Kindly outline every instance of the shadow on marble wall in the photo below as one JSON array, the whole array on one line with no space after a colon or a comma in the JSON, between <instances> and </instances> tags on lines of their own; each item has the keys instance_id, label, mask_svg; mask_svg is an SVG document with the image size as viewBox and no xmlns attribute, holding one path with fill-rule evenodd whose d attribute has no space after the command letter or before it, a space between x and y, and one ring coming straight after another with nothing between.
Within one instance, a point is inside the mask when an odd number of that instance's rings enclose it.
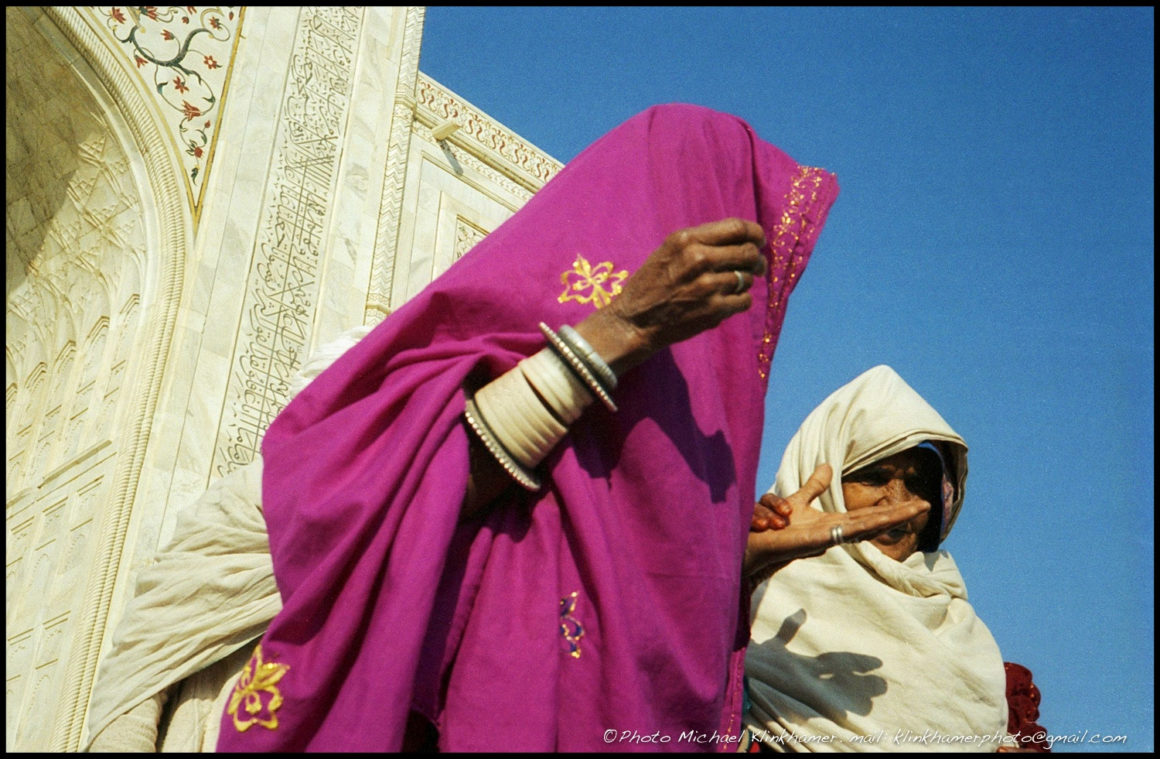
<instances>
[{"instance_id":1,"label":"shadow on marble wall","mask_svg":"<svg viewBox=\"0 0 1160 759\"><path fill-rule=\"evenodd\" d=\"M94 141L103 141L107 129L95 115L97 105L80 80L19 9L8 7L6 17L6 297L21 289L30 273L45 271L46 238L52 232L66 236L70 219L61 218L62 210L74 205L68 197L76 174L82 163L82 151ZM84 191L83 186L72 189L74 196Z\"/></svg>"}]
</instances>

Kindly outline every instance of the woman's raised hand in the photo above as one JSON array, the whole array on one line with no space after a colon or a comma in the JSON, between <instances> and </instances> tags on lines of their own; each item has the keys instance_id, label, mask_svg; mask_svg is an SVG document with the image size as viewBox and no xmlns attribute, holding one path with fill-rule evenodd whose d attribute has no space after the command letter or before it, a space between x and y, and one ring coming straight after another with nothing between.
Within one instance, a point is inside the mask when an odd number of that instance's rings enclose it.
<instances>
[{"instance_id":1,"label":"woman's raised hand","mask_svg":"<svg viewBox=\"0 0 1160 759\"><path fill-rule=\"evenodd\" d=\"M841 542L854 542L873 538L929 509L929 504L924 501L912 500L888 506L860 509L845 513L826 513L810 507L810 503L827 490L833 477L832 467L822 463L799 490L787 498L766 493L755 506L746 548L744 573L755 586L792 560L821 554L836 544L834 528L840 527Z\"/></svg>"},{"instance_id":2,"label":"woman's raised hand","mask_svg":"<svg viewBox=\"0 0 1160 759\"><path fill-rule=\"evenodd\" d=\"M624 283L622 290L605 308L598 310L575 327L619 376L660 349L714 327L726 318L749 308L753 298L748 292L755 277L765 272L765 260L761 252L766 243L763 229L754 222L730 218L676 231L671 234Z\"/></svg>"},{"instance_id":3,"label":"woman's raised hand","mask_svg":"<svg viewBox=\"0 0 1160 759\"><path fill-rule=\"evenodd\" d=\"M672 232L625 282L620 292L606 307L597 310L574 328L619 376L664 347L715 326L729 316L749 308L753 301L748 291L755 277L765 273L765 260L761 252L766 240L761 227L753 222L730 218ZM470 437L471 468L461 512L464 519L478 514L511 484L511 479L474 435Z\"/></svg>"}]
</instances>

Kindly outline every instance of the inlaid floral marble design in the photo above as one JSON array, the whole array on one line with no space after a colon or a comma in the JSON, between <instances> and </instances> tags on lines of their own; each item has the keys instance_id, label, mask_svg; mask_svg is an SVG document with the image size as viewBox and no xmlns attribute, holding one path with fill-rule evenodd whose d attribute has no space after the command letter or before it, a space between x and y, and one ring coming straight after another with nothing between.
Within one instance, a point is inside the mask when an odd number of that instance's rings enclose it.
<instances>
[{"instance_id":1,"label":"inlaid floral marble design","mask_svg":"<svg viewBox=\"0 0 1160 759\"><path fill-rule=\"evenodd\" d=\"M205 7L193 6L118 6L89 8L89 12L97 16L132 60L135 68L156 93L160 102L169 114L168 124L181 156L195 217L200 206L205 177L211 163L214 140L231 68L230 64L240 35L243 12L240 6Z\"/></svg>"}]
</instances>

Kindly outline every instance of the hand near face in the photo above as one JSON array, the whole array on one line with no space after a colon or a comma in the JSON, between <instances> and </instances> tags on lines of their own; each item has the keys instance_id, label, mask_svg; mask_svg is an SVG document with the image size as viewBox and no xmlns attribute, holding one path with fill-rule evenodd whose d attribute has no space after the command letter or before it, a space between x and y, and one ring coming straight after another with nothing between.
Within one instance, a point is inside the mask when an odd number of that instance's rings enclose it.
<instances>
[{"instance_id":1,"label":"hand near face","mask_svg":"<svg viewBox=\"0 0 1160 759\"><path fill-rule=\"evenodd\" d=\"M755 506L745 556L745 574L755 585L765 580L779 568L798 558L820 555L834 545L833 528L841 525L843 543L870 539L929 510L929 503L915 500L845 513L826 513L810 507L810 503L827 490L834 474L828 464L821 464L802 487L786 499L768 493Z\"/></svg>"},{"instance_id":2,"label":"hand near face","mask_svg":"<svg viewBox=\"0 0 1160 759\"><path fill-rule=\"evenodd\" d=\"M874 509L909 501L922 501L932 505L941 502L939 495L942 473L942 466L937 455L929 449L911 448L863 467L842 477L843 498L847 512ZM874 544L886 555L898 561L904 561L918 549L932 512L926 511L905 522L896 525L873 539Z\"/></svg>"}]
</instances>

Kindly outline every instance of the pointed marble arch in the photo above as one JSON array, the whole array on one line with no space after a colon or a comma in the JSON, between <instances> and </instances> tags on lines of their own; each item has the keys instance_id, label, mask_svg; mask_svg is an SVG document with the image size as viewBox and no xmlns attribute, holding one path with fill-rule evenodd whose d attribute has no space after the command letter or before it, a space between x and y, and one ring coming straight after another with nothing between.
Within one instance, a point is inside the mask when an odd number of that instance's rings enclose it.
<instances>
[{"instance_id":1,"label":"pointed marble arch","mask_svg":"<svg viewBox=\"0 0 1160 759\"><path fill-rule=\"evenodd\" d=\"M193 235L193 219L183 186L183 166L166 144L163 118L141 79L131 74L132 62L115 53L77 7L29 8L16 11L50 41L43 54L59 56L86 86L128 158L141 203L146 242L139 272L138 291L128 297L139 301L129 353L135 370L123 376L132 385L121 389L121 396L133 398L133 404L122 404L114 431L116 450L94 524L83 604L74 610L68 643L61 647L62 674L50 704L55 714L37 713L38 721L56 725L49 745L27 746L41 750L76 751L83 737L84 718L109 614L137 489L183 290L186 262ZM124 297L124 291L113 283L107 298ZM76 332L87 335L94 325L77 325ZM20 359L11 360L19 373ZM112 310L122 305L111 302Z\"/></svg>"}]
</instances>

